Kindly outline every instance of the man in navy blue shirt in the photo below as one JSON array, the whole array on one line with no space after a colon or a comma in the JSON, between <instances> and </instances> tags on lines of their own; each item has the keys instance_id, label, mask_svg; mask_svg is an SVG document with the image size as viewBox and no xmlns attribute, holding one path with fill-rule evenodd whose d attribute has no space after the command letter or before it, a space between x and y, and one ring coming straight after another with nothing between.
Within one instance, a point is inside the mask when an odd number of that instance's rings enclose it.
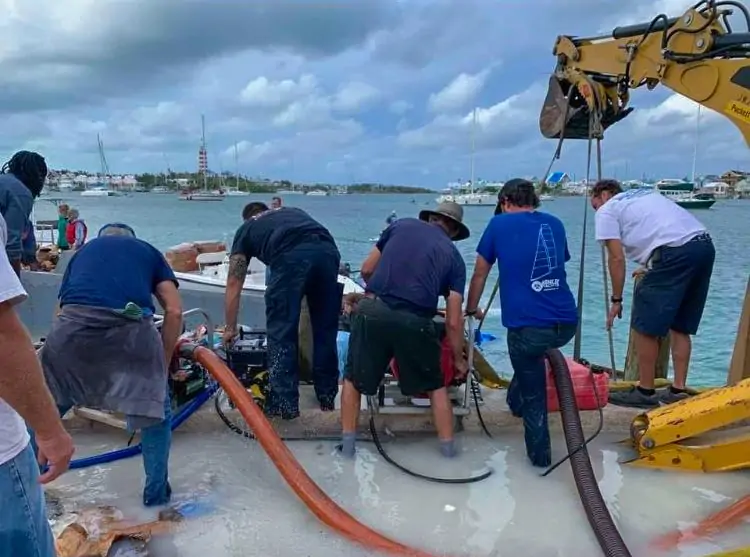
<instances>
[{"instance_id":1,"label":"man in navy blue shirt","mask_svg":"<svg viewBox=\"0 0 750 557\"><path fill-rule=\"evenodd\" d=\"M468 367L464 353L464 341L462 303L466 280L465 263L453 242L469 238L469 230L463 223L463 209L455 203L441 203L435 211L421 211L419 220L411 218L397 220L386 229L362 266L361 273L366 282L366 294L352 314L348 361L345 372L342 396L342 454L354 457L356 431L362 393L372 397L376 394L391 359L395 357L399 367L399 385L404 395L412 396L428 392L443 455L450 457L457 454L453 439L453 415L440 363L440 340L434 319L440 297L446 298L446 332L451 343L458 378L466 375Z\"/></svg>"},{"instance_id":2,"label":"man in navy blue shirt","mask_svg":"<svg viewBox=\"0 0 750 557\"><path fill-rule=\"evenodd\" d=\"M521 179L514 179L507 182L500 191L495 215L488 224L477 247L477 256L466 304L466 314L481 317L479 302L492 266L498 262L502 323L507 329L508 348L514 374L508 393L508 405L515 416L523 418L527 453L534 466L547 467L551 462L551 447L547 419L545 350L562 347L572 339L576 332L577 312L575 300L567 282L565 264L570 258L564 226L556 217L536 210L540 203L532 183Z\"/></svg>"},{"instance_id":3,"label":"man in navy blue shirt","mask_svg":"<svg viewBox=\"0 0 750 557\"><path fill-rule=\"evenodd\" d=\"M265 297L266 309L266 322L270 367L269 371L270 393L264 410L269 415L291 420L299 416L299 380L298 335L302 298L307 297L313 334L313 352L312 375L314 386L321 410L332 411L338 390L338 378L337 333L343 293L338 281L340 254L333 238L326 228L301 209L293 207L270 209L263 202L252 202L243 209L244 224L237 230L232 247L225 299L226 323L224 342L229 344L237 335L237 322L241 295L250 259L255 257L270 268Z\"/></svg>"},{"instance_id":4,"label":"man in navy blue shirt","mask_svg":"<svg viewBox=\"0 0 750 557\"><path fill-rule=\"evenodd\" d=\"M161 253L145 241L136 238L132 228L119 222L102 227L96 238L82 246L72 257L65 272L59 295L60 310L46 339L40 357L46 381L62 416L73 406L89 406L122 413L127 416L130 430L141 430L141 443L146 480L143 495L145 506L165 505L172 495L168 479L168 464L171 439L171 405L168 390L168 367L182 328L182 307L174 274ZM163 308L163 319L159 328L154 323L154 296Z\"/></svg>"}]
</instances>

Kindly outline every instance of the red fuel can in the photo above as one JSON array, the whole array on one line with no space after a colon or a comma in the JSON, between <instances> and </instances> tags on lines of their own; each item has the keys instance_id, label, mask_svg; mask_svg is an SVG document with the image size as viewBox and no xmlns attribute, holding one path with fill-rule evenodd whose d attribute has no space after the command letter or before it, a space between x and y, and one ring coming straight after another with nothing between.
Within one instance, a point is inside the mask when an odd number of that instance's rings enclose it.
<instances>
[{"instance_id":1,"label":"red fuel can","mask_svg":"<svg viewBox=\"0 0 750 557\"><path fill-rule=\"evenodd\" d=\"M595 410L607 406L609 391L609 375L605 373L592 373L588 367L576 362L571 358L565 358L569 368L579 410ZM558 412L560 408L552 372L547 361L547 400L548 412Z\"/></svg>"}]
</instances>

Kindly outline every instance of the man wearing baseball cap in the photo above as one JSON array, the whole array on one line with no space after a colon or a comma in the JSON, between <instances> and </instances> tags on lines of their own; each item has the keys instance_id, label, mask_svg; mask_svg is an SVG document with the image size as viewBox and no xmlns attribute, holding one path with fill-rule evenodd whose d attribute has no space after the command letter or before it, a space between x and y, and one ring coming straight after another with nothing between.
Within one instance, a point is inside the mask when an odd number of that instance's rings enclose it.
<instances>
[{"instance_id":1,"label":"man wearing baseball cap","mask_svg":"<svg viewBox=\"0 0 750 557\"><path fill-rule=\"evenodd\" d=\"M467 298L467 315L481 315L478 305L492 266L498 262L502 323L507 329L508 350L514 373L507 397L508 405L515 416L524 418L526 453L534 466L547 467L551 462L551 445L547 422L545 350L566 345L575 336L577 320L576 302L567 283L565 264L570 258L564 226L555 216L537 210L540 203L532 183L523 179L513 179L505 183L499 194L495 215L488 224L478 245L476 263Z\"/></svg>"}]
</instances>

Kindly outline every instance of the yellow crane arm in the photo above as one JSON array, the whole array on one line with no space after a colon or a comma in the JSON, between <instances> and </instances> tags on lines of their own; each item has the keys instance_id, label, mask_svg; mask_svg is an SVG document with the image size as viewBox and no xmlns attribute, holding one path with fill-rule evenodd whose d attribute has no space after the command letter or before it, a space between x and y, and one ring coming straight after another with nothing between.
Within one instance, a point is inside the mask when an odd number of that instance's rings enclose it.
<instances>
[{"instance_id":1,"label":"yellow crane arm","mask_svg":"<svg viewBox=\"0 0 750 557\"><path fill-rule=\"evenodd\" d=\"M602 136L605 129L627 116L633 110L628 106L630 90L645 86L650 90L659 84L729 118L740 130L750 147L750 14L743 4L735 0L703 0L679 17L670 19L664 14L657 15L651 22L615 28L610 35L584 38L561 36L557 38L553 53L557 58L557 66L550 80L550 87L540 117L540 130L546 138L582 139ZM734 32L728 18L737 9L746 21L746 31Z\"/></svg>"}]
</instances>

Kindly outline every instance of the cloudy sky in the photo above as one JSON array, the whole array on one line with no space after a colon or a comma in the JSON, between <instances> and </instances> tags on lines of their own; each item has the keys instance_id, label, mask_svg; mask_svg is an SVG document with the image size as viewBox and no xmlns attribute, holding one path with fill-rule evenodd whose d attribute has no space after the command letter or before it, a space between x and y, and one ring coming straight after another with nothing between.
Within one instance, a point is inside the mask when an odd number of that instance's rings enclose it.
<instances>
[{"instance_id":1,"label":"cloudy sky","mask_svg":"<svg viewBox=\"0 0 750 557\"><path fill-rule=\"evenodd\" d=\"M206 117L210 169L234 171L234 144L238 146L240 172L250 175L336 183L370 181L443 187L447 181L469 177L472 110L477 107L475 171L478 178L498 180L544 173L556 143L541 138L537 124L549 72L555 64L551 52L556 34L593 35L619 24L646 21L661 11L677 16L691 1L679 0L273 0L0 0L2 10L0 54L0 115L4 124L0 147L3 159L19 148L40 150L53 168L98 169L96 134L102 137L112 173L196 169L201 113ZM605 174L621 177L680 177L691 173L696 107L662 88L634 95L635 113L609 131L603 145ZM748 165L748 150L736 128L715 113L702 113L698 173L711 173ZM569 142L555 168L581 177L585 176L585 142Z\"/></svg>"}]
</instances>

